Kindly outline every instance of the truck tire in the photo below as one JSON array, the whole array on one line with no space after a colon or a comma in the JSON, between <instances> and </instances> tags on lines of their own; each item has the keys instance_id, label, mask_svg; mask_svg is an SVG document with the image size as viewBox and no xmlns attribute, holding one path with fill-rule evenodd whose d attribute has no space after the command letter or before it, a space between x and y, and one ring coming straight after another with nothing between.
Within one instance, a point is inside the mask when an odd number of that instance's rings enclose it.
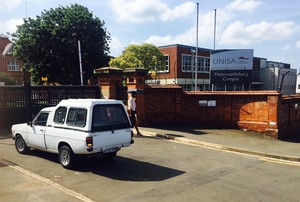
<instances>
[{"instance_id":1,"label":"truck tire","mask_svg":"<svg viewBox=\"0 0 300 202\"><path fill-rule=\"evenodd\" d=\"M22 137L23 136L18 135L15 140L15 147L18 152L18 153L23 154L27 153L29 150L29 148L26 143Z\"/></svg>"},{"instance_id":2,"label":"truck tire","mask_svg":"<svg viewBox=\"0 0 300 202\"><path fill-rule=\"evenodd\" d=\"M60 163L63 167L68 169L73 167L76 161L76 157L72 150L69 146L65 145L63 146L61 146L59 150L59 161Z\"/></svg>"},{"instance_id":3,"label":"truck tire","mask_svg":"<svg viewBox=\"0 0 300 202\"><path fill-rule=\"evenodd\" d=\"M103 158L107 160L111 160L115 158L117 153L118 152L112 152L108 153L102 153Z\"/></svg>"}]
</instances>

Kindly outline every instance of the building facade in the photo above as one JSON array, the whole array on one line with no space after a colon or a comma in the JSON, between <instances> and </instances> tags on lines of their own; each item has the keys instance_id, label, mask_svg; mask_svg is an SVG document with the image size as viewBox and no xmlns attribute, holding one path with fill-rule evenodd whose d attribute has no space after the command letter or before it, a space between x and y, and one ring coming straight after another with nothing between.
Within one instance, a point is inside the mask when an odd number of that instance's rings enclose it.
<instances>
[{"instance_id":1,"label":"building facade","mask_svg":"<svg viewBox=\"0 0 300 202\"><path fill-rule=\"evenodd\" d=\"M229 52L229 56L228 54L224 56L224 63L222 73L226 78L222 81L216 84L212 83L212 60L212 54L215 50L199 48L197 54L194 46L189 46L177 44L158 47L165 57L166 59L166 68L157 72L157 74L152 74L146 83L154 83L163 85L170 84L176 84L181 86L186 91L235 91L258 90L274 90L282 92L284 94L296 94L296 79L297 69L290 69L290 64L269 61L265 58L253 57L253 50L234 49L224 50L218 50L218 52ZM246 64L238 68L237 72L234 65L230 66L231 59L238 64ZM232 59L230 54L236 54L236 59L232 55ZM247 75L247 79L243 79L243 75ZM246 51L246 58L242 53ZM251 66L247 67L246 63L248 62ZM229 74L232 78L227 78ZM195 70L197 65L197 72ZM234 82L227 82L229 81L236 81Z\"/></svg>"},{"instance_id":2,"label":"building facade","mask_svg":"<svg viewBox=\"0 0 300 202\"><path fill-rule=\"evenodd\" d=\"M164 70L158 71L158 74L154 76L152 74L152 79L155 79L157 84L158 83L162 85L169 84L175 84L180 85L183 89L188 91L195 90L195 78L197 78L196 82L197 90L204 91L209 90L210 60L210 50L198 48L197 71L197 76L195 75L196 59L196 53L195 47L176 44L172 45L159 47L160 51L165 55L166 59L166 67Z\"/></svg>"},{"instance_id":3,"label":"building facade","mask_svg":"<svg viewBox=\"0 0 300 202\"><path fill-rule=\"evenodd\" d=\"M295 94L296 92L296 84L297 70L295 69L291 69L289 64L270 61L267 61L266 66L266 67L260 69L260 80L264 82L263 83L262 89L265 90L275 90L281 92L285 95Z\"/></svg>"},{"instance_id":4,"label":"building facade","mask_svg":"<svg viewBox=\"0 0 300 202\"><path fill-rule=\"evenodd\" d=\"M3 35L0 35L0 54L1 52L0 59L0 72L7 75L15 80L15 84L22 84L23 80L23 76L22 67L23 63L22 62L17 60L16 57L13 56L13 45L12 43L7 36ZM1 83L1 85L6 85L3 83Z\"/></svg>"}]
</instances>

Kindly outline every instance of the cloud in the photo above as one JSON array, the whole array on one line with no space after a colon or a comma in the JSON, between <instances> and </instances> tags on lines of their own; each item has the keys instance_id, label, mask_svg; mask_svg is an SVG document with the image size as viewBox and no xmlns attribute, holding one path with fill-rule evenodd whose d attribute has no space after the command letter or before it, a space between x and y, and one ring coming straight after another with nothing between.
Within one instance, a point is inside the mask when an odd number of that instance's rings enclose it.
<instances>
[{"instance_id":1,"label":"cloud","mask_svg":"<svg viewBox=\"0 0 300 202\"><path fill-rule=\"evenodd\" d=\"M114 55L118 54L122 51L123 47L123 45L121 41L118 37L111 37L111 42L109 46L110 46L110 51L112 55Z\"/></svg>"},{"instance_id":2,"label":"cloud","mask_svg":"<svg viewBox=\"0 0 300 202\"><path fill-rule=\"evenodd\" d=\"M7 32L12 33L16 31L17 24L18 25L24 24L23 23L23 19L11 19L9 20L4 22L0 22L0 27L1 33L2 31L4 35Z\"/></svg>"},{"instance_id":3,"label":"cloud","mask_svg":"<svg viewBox=\"0 0 300 202\"><path fill-rule=\"evenodd\" d=\"M195 4L191 2L186 2L174 8L169 8L167 4L163 3L159 0L146 0L148 1L140 0L113 0L109 2L109 6L113 9L112 10L118 21L127 21L131 22L140 23L150 21L154 21L158 19L165 21L175 20L189 15L195 10Z\"/></svg>"},{"instance_id":4,"label":"cloud","mask_svg":"<svg viewBox=\"0 0 300 202\"><path fill-rule=\"evenodd\" d=\"M300 41L299 39L296 43L296 47L299 48L300 48Z\"/></svg>"},{"instance_id":5,"label":"cloud","mask_svg":"<svg viewBox=\"0 0 300 202\"><path fill-rule=\"evenodd\" d=\"M0 8L3 9L12 9L18 6L19 4L20 6L21 0L0 0Z\"/></svg>"},{"instance_id":6,"label":"cloud","mask_svg":"<svg viewBox=\"0 0 300 202\"><path fill-rule=\"evenodd\" d=\"M287 44L281 49L285 50L289 50L291 47L291 45L289 44Z\"/></svg>"},{"instance_id":7,"label":"cloud","mask_svg":"<svg viewBox=\"0 0 300 202\"><path fill-rule=\"evenodd\" d=\"M263 21L263 22L256 24L245 25L242 21L235 21L228 26L224 31L221 36L219 42L222 44L241 45L258 44L264 41L281 40L286 39L300 31L299 30L299 27L296 26L294 22L288 21L278 22L276 23Z\"/></svg>"},{"instance_id":8,"label":"cloud","mask_svg":"<svg viewBox=\"0 0 300 202\"><path fill-rule=\"evenodd\" d=\"M151 36L145 41L148 43L152 43L158 46L172 44L185 44L194 46L196 43L196 26L186 30L182 33L177 35L153 36ZM198 34L199 44L210 42L212 43L214 36L214 10L203 15L199 15L199 21ZM224 20L228 18L224 12L223 11L220 15L223 17L217 22L221 24L225 21Z\"/></svg>"},{"instance_id":9,"label":"cloud","mask_svg":"<svg viewBox=\"0 0 300 202\"><path fill-rule=\"evenodd\" d=\"M191 2L187 2L182 4L178 6L177 6L173 9L166 8L164 12L160 15L161 20L165 21L169 21L174 20L177 18L179 18L187 16L194 12L195 12L196 6L196 4Z\"/></svg>"},{"instance_id":10,"label":"cloud","mask_svg":"<svg viewBox=\"0 0 300 202\"><path fill-rule=\"evenodd\" d=\"M255 10L258 6L262 4L262 2L254 0L236 0L226 6L226 9L232 12L233 11L251 11Z\"/></svg>"},{"instance_id":11,"label":"cloud","mask_svg":"<svg viewBox=\"0 0 300 202\"><path fill-rule=\"evenodd\" d=\"M146 43L151 43L156 45L159 46L171 44L180 44L195 45L196 41L196 28L192 28L188 30L181 34L176 35L174 36L170 35L160 36L150 36L146 41ZM199 35L199 39L201 38L201 41L202 43L204 38L202 38Z\"/></svg>"}]
</instances>

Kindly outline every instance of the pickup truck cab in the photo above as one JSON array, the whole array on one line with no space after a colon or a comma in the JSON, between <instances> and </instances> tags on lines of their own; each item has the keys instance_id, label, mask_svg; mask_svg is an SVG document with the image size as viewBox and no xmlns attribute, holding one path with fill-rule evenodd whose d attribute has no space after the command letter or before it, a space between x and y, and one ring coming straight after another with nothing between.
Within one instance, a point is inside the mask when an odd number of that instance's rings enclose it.
<instances>
[{"instance_id":1,"label":"pickup truck cab","mask_svg":"<svg viewBox=\"0 0 300 202\"><path fill-rule=\"evenodd\" d=\"M133 143L132 139L133 135L131 128L131 124L124 105L121 101L116 100L94 99L68 99L61 101L56 107L48 107L41 110L31 122L20 124L16 124L12 126L12 137L15 141L15 146L17 151L22 154L27 152L31 148L58 154L61 165L65 168L71 168L76 161L76 158L81 155L88 155L101 154L104 158L113 159L121 148L129 146Z\"/></svg>"}]
</instances>

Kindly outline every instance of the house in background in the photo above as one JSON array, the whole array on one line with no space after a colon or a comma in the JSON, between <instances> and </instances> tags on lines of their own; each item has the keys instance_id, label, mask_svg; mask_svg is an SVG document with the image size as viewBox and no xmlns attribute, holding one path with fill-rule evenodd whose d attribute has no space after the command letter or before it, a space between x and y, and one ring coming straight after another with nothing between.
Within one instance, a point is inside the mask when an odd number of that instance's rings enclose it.
<instances>
[{"instance_id":1,"label":"house in background","mask_svg":"<svg viewBox=\"0 0 300 202\"><path fill-rule=\"evenodd\" d=\"M18 61L13 55L13 45L12 43L7 36L6 36L2 34L0 36L0 54L1 52L0 59L0 73L3 73L14 79L17 85L21 85L23 82L23 76L22 67L23 63L22 61Z\"/></svg>"},{"instance_id":2,"label":"house in background","mask_svg":"<svg viewBox=\"0 0 300 202\"><path fill-rule=\"evenodd\" d=\"M171 84L176 84L181 86L185 91L194 91L197 85L197 91L231 91L266 90L280 90L284 95L295 94L296 92L296 81L297 69L291 69L290 64L270 61L265 58L255 57L253 55L254 50L242 49L215 50L200 48L198 48L197 59L195 46L190 46L178 44L174 44L172 45L160 46L159 49L162 52L166 59L166 65L165 69L160 70L155 74L151 74L149 79L146 82L150 84L158 84L162 85ZM197 77L194 69L196 65L195 61L197 61ZM236 67L236 64L242 64L242 67ZM235 60L235 64L231 64L232 60ZM214 78L215 75L221 75L217 78ZM218 70L212 75L213 70Z\"/></svg>"}]
</instances>

